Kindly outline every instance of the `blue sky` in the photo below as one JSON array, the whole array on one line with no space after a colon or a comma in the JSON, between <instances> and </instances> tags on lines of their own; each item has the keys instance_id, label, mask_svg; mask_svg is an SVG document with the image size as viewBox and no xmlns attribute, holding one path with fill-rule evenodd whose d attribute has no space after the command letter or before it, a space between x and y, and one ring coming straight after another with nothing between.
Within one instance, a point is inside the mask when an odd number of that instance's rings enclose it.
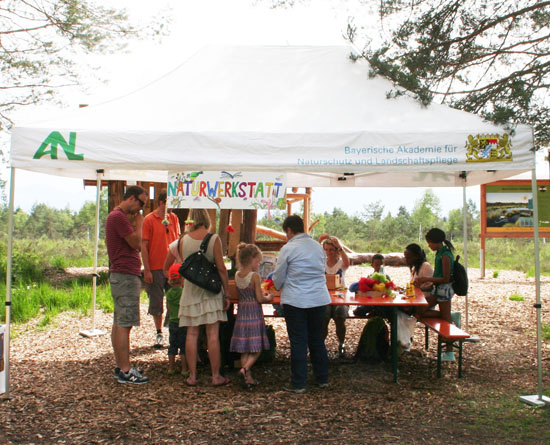
<instances>
[{"instance_id":1,"label":"blue sky","mask_svg":"<svg viewBox=\"0 0 550 445\"><path fill-rule=\"evenodd\" d=\"M137 88L161 76L204 45L211 44L299 44L339 45L347 43L343 38L349 15L362 16L362 27L371 19L371 27L364 28L372 33L371 39L379 38L376 12L360 1L339 1L318 0L314 2L296 3L293 8L270 9L271 1L233 0L207 0L193 1L159 0L155 2L140 0L104 0L100 3L126 8L135 21L144 20L150 17L164 15L170 18L171 33L160 42L133 42L126 53L85 59L87 63L101 67L97 74L106 82L99 82L91 77L85 77L86 90L72 91L64 96L67 105L96 102L113 98ZM34 204L44 203L57 208L69 208L75 211L80 209L85 201L95 200L95 187L84 187L82 180L63 178L17 170L16 175L15 206L29 212ZM424 192L425 188L320 188L314 189L312 203L314 213L330 212L335 206L350 214L356 214L373 202L382 201L386 211L395 214L401 205L411 209ZM446 216L450 210L462 207L462 188L440 188L431 190L440 198L442 215ZM479 187L468 187L467 198L473 200L479 205ZM539 176L548 178L548 164L542 161ZM18 117L26 118L22 112Z\"/></svg>"}]
</instances>

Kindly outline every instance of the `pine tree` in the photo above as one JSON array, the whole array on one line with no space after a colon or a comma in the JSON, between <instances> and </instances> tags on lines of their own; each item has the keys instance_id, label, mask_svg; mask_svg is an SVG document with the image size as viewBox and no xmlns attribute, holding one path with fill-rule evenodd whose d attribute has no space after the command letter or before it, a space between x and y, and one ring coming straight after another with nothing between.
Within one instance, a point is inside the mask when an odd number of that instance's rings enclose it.
<instances>
[{"instance_id":1,"label":"pine tree","mask_svg":"<svg viewBox=\"0 0 550 445\"><path fill-rule=\"evenodd\" d=\"M550 144L550 110L547 93L550 82L550 1L524 0L506 0L498 2L483 0L381 0L379 10L384 29L391 30L389 38L379 46L366 46L363 55L371 64L373 75L380 74L391 79L399 88L389 93L390 96L411 92L425 105L435 100L469 112L476 113L491 121L513 128L516 124L523 123L533 126L537 146ZM348 34L352 41L361 40L356 28L350 25Z\"/></svg>"}]
</instances>

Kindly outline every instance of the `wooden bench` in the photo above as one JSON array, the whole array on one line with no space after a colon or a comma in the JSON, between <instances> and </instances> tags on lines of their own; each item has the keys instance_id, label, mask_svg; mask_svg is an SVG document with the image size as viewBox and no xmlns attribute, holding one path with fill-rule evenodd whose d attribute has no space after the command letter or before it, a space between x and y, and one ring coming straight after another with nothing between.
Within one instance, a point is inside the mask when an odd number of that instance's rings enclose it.
<instances>
[{"instance_id":1,"label":"wooden bench","mask_svg":"<svg viewBox=\"0 0 550 445\"><path fill-rule=\"evenodd\" d=\"M469 334L453 324L441 318L432 318L415 315L416 319L425 326L425 349L428 349L429 343L429 330L435 331L438 335L437 358L437 377L441 378L441 356L443 349L443 345L451 345L453 349L458 349L458 377L462 378L462 362L463 342L471 336Z\"/></svg>"}]
</instances>

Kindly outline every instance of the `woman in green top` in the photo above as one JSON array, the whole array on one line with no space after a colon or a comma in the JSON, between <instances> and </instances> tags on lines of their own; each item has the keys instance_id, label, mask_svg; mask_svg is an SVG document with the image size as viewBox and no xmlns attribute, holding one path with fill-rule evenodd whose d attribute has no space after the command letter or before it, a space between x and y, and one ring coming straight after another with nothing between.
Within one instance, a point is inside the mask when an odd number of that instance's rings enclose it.
<instances>
[{"instance_id":1,"label":"woman in green top","mask_svg":"<svg viewBox=\"0 0 550 445\"><path fill-rule=\"evenodd\" d=\"M425 238L431 250L436 252L435 261L435 267L433 277L417 277L415 280L415 285L421 287L424 282L432 282L434 285L433 293L427 294L426 298L428 302L428 308L419 308L418 313L425 317L440 317L452 324L451 311L451 301L454 295L452 284L452 273L454 262L454 256L452 252L455 248L450 241L446 240L446 236L444 232L437 228L433 228L427 232ZM439 305L439 311L429 309L437 304Z\"/></svg>"}]
</instances>

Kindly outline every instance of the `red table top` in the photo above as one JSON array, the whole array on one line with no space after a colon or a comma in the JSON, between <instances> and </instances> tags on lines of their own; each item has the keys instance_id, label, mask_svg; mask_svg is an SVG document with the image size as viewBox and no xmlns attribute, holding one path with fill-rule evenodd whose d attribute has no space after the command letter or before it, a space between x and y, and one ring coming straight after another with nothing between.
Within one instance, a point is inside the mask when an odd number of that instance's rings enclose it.
<instances>
[{"instance_id":1,"label":"red table top","mask_svg":"<svg viewBox=\"0 0 550 445\"><path fill-rule=\"evenodd\" d=\"M422 291L417 287L415 290L415 297L411 298L406 298L405 296L394 291L394 297L387 297L380 296L376 297L358 296L355 294L348 291L339 291L333 290L329 291L331 298L331 305L359 305L396 307L419 306L427 306L428 304ZM231 279L230 284L231 303L238 303L238 297L234 283ZM280 296L275 296L271 304L280 304Z\"/></svg>"},{"instance_id":2,"label":"red table top","mask_svg":"<svg viewBox=\"0 0 550 445\"><path fill-rule=\"evenodd\" d=\"M412 306L427 306L428 304L422 291L418 288L416 288L414 297L410 298L404 297L406 296L395 291L393 297L383 296L362 296L346 291L330 291L332 303L332 305L356 305L379 306L397 306L401 307Z\"/></svg>"}]
</instances>

